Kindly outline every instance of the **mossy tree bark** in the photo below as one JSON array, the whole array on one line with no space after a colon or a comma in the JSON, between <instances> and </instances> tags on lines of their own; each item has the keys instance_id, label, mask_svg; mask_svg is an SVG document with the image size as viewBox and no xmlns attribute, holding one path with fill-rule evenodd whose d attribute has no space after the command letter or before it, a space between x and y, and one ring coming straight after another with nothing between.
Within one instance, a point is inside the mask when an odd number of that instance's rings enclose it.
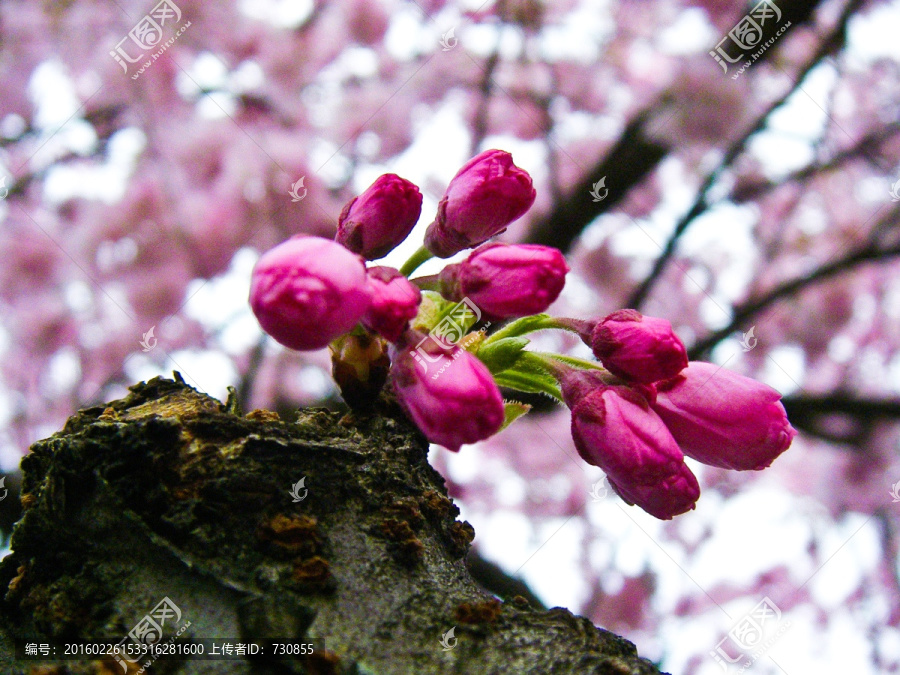
<instances>
[{"instance_id":1,"label":"mossy tree bark","mask_svg":"<svg viewBox=\"0 0 900 675\"><path fill-rule=\"evenodd\" d=\"M314 644L314 654L301 657L262 656L202 661L162 657L147 670L162 673L475 673L657 674L629 642L563 609L535 610L521 596L502 603L478 587L463 562L474 533L447 496L442 479L426 461L427 443L390 401L382 399L371 413L342 415L322 410L302 410L291 423L266 410L242 415L232 403L224 405L180 382L158 378L132 387L129 397L77 413L56 435L35 444L23 463L22 503L25 510L12 535L12 553L0 563L0 581L7 590L0 606L0 670L4 673L123 673L115 659L27 661L13 658L13 640L61 644L76 640L120 640L165 597L181 611L182 640L229 638L263 645L274 637ZM442 646L441 637L455 625L455 637Z\"/></svg>"}]
</instances>

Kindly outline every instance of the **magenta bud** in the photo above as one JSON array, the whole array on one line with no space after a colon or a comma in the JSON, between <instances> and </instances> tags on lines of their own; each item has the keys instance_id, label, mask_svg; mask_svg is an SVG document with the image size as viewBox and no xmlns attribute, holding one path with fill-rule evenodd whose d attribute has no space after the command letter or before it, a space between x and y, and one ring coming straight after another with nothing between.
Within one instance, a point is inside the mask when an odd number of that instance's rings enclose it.
<instances>
[{"instance_id":1,"label":"magenta bud","mask_svg":"<svg viewBox=\"0 0 900 675\"><path fill-rule=\"evenodd\" d=\"M467 296L490 319L501 319L528 316L544 312L557 298L565 285L565 277L569 269L564 257L558 249L537 245L513 245L492 243L481 246L470 254L467 259L458 264L446 266L441 274L446 296L457 302Z\"/></svg>"},{"instance_id":2,"label":"magenta bud","mask_svg":"<svg viewBox=\"0 0 900 675\"><path fill-rule=\"evenodd\" d=\"M627 309L612 313L597 323L591 334L590 345L595 355L610 372L623 379L639 383L648 384L673 377L686 367L688 362L685 348L667 320L644 316L635 310Z\"/></svg>"},{"instance_id":3,"label":"magenta bud","mask_svg":"<svg viewBox=\"0 0 900 675\"><path fill-rule=\"evenodd\" d=\"M416 185L394 174L383 174L367 190L347 203L339 216L338 229L335 240L350 250L370 260L384 257L407 237L416 224L421 212L423 197Z\"/></svg>"},{"instance_id":4,"label":"magenta bud","mask_svg":"<svg viewBox=\"0 0 900 675\"><path fill-rule=\"evenodd\" d=\"M708 465L738 470L758 470L768 467L774 459L788 448L797 432L789 423L778 392L768 386L710 363L691 361L687 368L675 378L657 384L657 399L653 408L666 424L685 454Z\"/></svg>"},{"instance_id":5,"label":"magenta bud","mask_svg":"<svg viewBox=\"0 0 900 675\"><path fill-rule=\"evenodd\" d=\"M447 258L462 250L476 246L505 230L508 225L523 215L533 204L536 195L529 173L514 165L511 154L493 148L478 155L465 164L451 181L438 206L437 216L427 229L425 236L425 247L434 255L440 258Z\"/></svg>"},{"instance_id":6,"label":"magenta bud","mask_svg":"<svg viewBox=\"0 0 900 675\"><path fill-rule=\"evenodd\" d=\"M384 266L377 266L367 269L368 284L372 294L372 303L361 321L366 327L392 342L396 342L407 328L410 320L416 316L421 298L421 291L396 269Z\"/></svg>"},{"instance_id":7,"label":"magenta bud","mask_svg":"<svg viewBox=\"0 0 900 675\"><path fill-rule=\"evenodd\" d=\"M313 350L325 347L334 339L353 328L369 307L371 290L367 287L365 264L359 257L335 242L318 237L298 236L285 241L261 256L254 267L251 280L250 305L263 330L284 346L297 350Z\"/></svg>"},{"instance_id":8,"label":"magenta bud","mask_svg":"<svg viewBox=\"0 0 900 675\"><path fill-rule=\"evenodd\" d=\"M570 370L561 377L563 398L572 411L571 429L576 448L584 460L603 469L609 477L623 484L652 485L675 473L683 460L683 455L672 435L641 393L626 387L604 385L595 372Z\"/></svg>"},{"instance_id":9,"label":"magenta bud","mask_svg":"<svg viewBox=\"0 0 900 675\"><path fill-rule=\"evenodd\" d=\"M472 354L454 345L450 348L440 346L432 339L417 331L410 330L405 333L400 344L396 347L391 369L391 378L398 401L409 416L430 442L437 443L455 452L463 445L486 439L498 431L504 422L504 406L500 392L487 367Z\"/></svg>"},{"instance_id":10,"label":"magenta bud","mask_svg":"<svg viewBox=\"0 0 900 675\"><path fill-rule=\"evenodd\" d=\"M652 485L643 485L616 480L609 478L610 485L625 501L632 505L637 505L651 515L664 521L694 509L700 494L700 489L696 477L683 461L673 474Z\"/></svg>"}]
</instances>

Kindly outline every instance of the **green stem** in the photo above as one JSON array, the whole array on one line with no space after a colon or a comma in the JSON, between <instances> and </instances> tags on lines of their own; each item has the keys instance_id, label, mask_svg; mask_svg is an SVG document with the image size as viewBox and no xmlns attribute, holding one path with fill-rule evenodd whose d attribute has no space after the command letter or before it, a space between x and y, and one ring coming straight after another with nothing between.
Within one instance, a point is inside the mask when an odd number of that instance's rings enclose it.
<instances>
[{"instance_id":1,"label":"green stem","mask_svg":"<svg viewBox=\"0 0 900 675\"><path fill-rule=\"evenodd\" d=\"M524 317L511 322L490 336L488 343L508 337L519 337L529 333L547 329L555 329L564 330L576 333L583 338L587 334L589 339L590 331L586 329L588 322L573 319L553 317L545 314L538 314L532 316Z\"/></svg>"},{"instance_id":2,"label":"green stem","mask_svg":"<svg viewBox=\"0 0 900 675\"><path fill-rule=\"evenodd\" d=\"M423 245L406 261L400 269L400 273L407 277L415 271L420 266L425 262L433 257L433 254L427 250Z\"/></svg>"},{"instance_id":3,"label":"green stem","mask_svg":"<svg viewBox=\"0 0 900 675\"><path fill-rule=\"evenodd\" d=\"M556 328L555 319L548 316L544 319L538 316L533 316L521 318L511 322L491 335L486 342L494 342L509 337L518 337L526 333L551 328Z\"/></svg>"},{"instance_id":4,"label":"green stem","mask_svg":"<svg viewBox=\"0 0 900 675\"><path fill-rule=\"evenodd\" d=\"M567 365L586 370L598 370L608 372L599 363L582 359L575 357L560 354L541 352L529 352L541 357L542 359L559 361Z\"/></svg>"}]
</instances>

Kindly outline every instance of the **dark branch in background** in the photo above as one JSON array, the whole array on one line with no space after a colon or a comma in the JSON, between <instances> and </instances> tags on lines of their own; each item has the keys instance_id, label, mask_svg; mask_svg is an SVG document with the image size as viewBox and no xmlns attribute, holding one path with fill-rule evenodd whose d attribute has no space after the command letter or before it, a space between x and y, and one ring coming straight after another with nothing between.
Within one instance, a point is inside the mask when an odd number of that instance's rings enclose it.
<instances>
[{"instance_id":1,"label":"dark branch in background","mask_svg":"<svg viewBox=\"0 0 900 675\"><path fill-rule=\"evenodd\" d=\"M846 163L860 158L867 159L868 154L878 150L884 142L890 140L900 132L900 122L891 122L881 129L867 134L852 146L836 153L826 161L810 165L789 175L779 182L763 181L737 187L732 191L732 199L736 202L741 203L757 199L767 194L781 185L793 183L802 184L819 175L841 169Z\"/></svg>"},{"instance_id":2,"label":"dark branch in background","mask_svg":"<svg viewBox=\"0 0 900 675\"><path fill-rule=\"evenodd\" d=\"M900 255L900 242L883 248L872 241L864 246L849 252L843 256L823 265L808 275L783 282L760 297L737 306L733 309L733 317L729 324L692 346L689 352L689 358L696 360L707 354L713 347L730 335L748 320L770 306L776 301L794 294L815 283L853 269L862 264L872 262L885 262ZM894 217L884 219L875 229L882 229L889 223L897 224L898 210L896 209L889 214Z\"/></svg>"},{"instance_id":3,"label":"dark branch in background","mask_svg":"<svg viewBox=\"0 0 900 675\"><path fill-rule=\"evenodd\" d=\"M517 596L525 598L533 608L546 609L545 605L522 580L506 573L501 567L479 555L476 550L470 550L466 559L466 566L473 579L483 588L487 591L506 600L511 600Z\"/></svg>"},{"instance_id":4,"label":"dark branch in background","mask_svg":"<svg viewBox=\"0 0 900 675\"><path fill-rule=\"evenodd\" d=\"M493 83L493 75L499 61L499 39L495 49L486 60L483 67L484 73L478 89L481 95L473 122L473 132L470 150L470 156L476 155L481 144L487 134L489 119L490 102L492 97Z\"/></svg>"},{"instance_id":5,"label":"dark branch in background","mask_svg":"<svg viewBox=\"0 0 900 675\"><path fill-rule=\"evenodd\" d=\"M743 135L729 147L719 165L707 175L700 188L694 203L685 215L680 219L650 273L632 295L626 305L631 308L639 309L649 294L652 288L673 256L678 242L695 219L707 210L710 205L707 199L708 192L722 174L745 149L748 140L765 127L771 114L783 105L788 98L795 92L808 73L825 57L840 49L844 43L846 25L852 15L862 4L863 0L851 0L845 7L841 17L832 31L824 38L817 51L797 73L795 85L766 109ZM804 9L806 19L816 3L802 3L811 6ZM782 21L789 20L799 7L794 5L794 12L785 9L787 18Z\"/></svg>"},{"instance_id":6,"label":"dark branch in background","mask_svg":"<svg viewBox=\"0 0 900 675\"><path fill-rule=\"evenodd\" d=\"M653 111L647 108L628 124L616 144L605 157L589 170L571 191L556 203L552 211L535 224L526 243L549 245L566 252L581 233L595 218L612 208L626 196L630 189L643 181L669 152L669 148L645 137L644 131ZM606 188L610 191L604 200L596 202L589 197L594 184L605 176L613 176Z\"/></svg>"},{"instance_id":7,"label":"dark branch in background","mask_svg":"<svg viewBox=\"0 0 900 675\"><path fill-rule=\"evenodd\" d=\"M883 421L894 422L900 420L900 399L858 399L847 393L835 393L821 396L789 396L781 399L792 425L800 430L833 443L843 444L860 451L865 446L860 441L871 429L874 423Z\"/></svg>"},{"instance_id":8,"label":"dark branch in background","mask_svg":"<svg viewBox=\"0 0 900 675\"><path fill-rule=\"evenodd\" d=\"M555 207L535 224L525 242L554 246L565 252L569 250L582 231L598 216L608 211L622 200L632 188L638 185L652 173L661 160L669 154L671 148L646 136L644 131L659 105L658 100L636 115L626 127L616 144L605 157L598 160L569 192L557 201ZM804 1L792 3L783 9L785 16L784 21L790 20L794 26L808 21L821 0ZM611 176L608 196L600 202L593 202L589 197L593 184L605 176ZM764 61L777 50L770 49L763 53L759 60Z\"/></svg>"}]
</instances>

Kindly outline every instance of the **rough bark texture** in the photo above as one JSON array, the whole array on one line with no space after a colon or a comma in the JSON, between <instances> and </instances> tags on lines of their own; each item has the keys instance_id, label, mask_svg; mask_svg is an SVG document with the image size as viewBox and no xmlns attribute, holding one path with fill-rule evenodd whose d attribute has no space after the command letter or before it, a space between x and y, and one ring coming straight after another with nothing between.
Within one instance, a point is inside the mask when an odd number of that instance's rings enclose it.
<instances>
[{"instance_id":1,"label":"rough bark texture","mask_svg":"<svg viewBox=\"0 0 900 675\"><path fill-rule=\"evenodd\" d=\"M364 674L503 673L653 674L659 671L628 642L563 609L535 610L521 597L503 603L482 591L467 572L464 559L474 533L469 523L456 521L458 510L447 496L442 478L426 462L427 444L388 400L367 416L345 416L322 410L302 410L291 423L273 413L259 410L246 415L179 382L159 378L134 386L127 398L79 412L54 436L35 444L23 462L22 517L12 534L12 553L0 563L0 582L7 591L0 607L0 673L122 673L114 659L40 662L13 659L13 640L41 642L104 638L117 643L165 596L175 603L190 626L182 639L230 638L262 643L271 638L294 638L315 644L315 654L306 657L189 661L160 658L147 671L161 673L352 673ZM440 637L455 625L455 647L444 651ZM305 476L304 499L295 502L289 490Z\"/></svg>"}]
</instances>

